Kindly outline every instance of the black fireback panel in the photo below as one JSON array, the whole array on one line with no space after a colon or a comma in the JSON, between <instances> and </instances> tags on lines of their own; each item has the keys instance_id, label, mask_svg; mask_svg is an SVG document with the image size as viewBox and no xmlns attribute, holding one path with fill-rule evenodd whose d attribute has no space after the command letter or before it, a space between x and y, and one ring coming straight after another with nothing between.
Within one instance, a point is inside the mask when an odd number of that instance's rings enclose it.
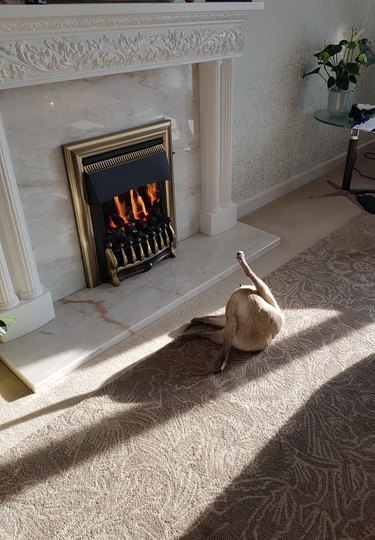
<instances>
[{"instance_id":1,"label":"black fireback panel","mask_svg":"<svg viewBox=\"0 0 375 540\"><path fill-rule=\"evenodd\" d=\"M165 152L161 152L156 154L143 157L139 159L100 170L86 173L87 186L89 197L89 204L101 204L118 194L124 193L133 188L137 188L146 185L151 182L164 181L170 179L171 175L168 160Z\"/></svg>"},{"instance_id":2,"label":"black fireback panel","mask_svg":"<svg viewBox=\"0 0 375 540\"><path fill-rule=\"evenodd\" d=\"M86 183L86 192L90 210L101 282L109 281L108 264L106 250L110 245L119 267L124 269L118 274L119 280L132 274L150 269L153 263L170 254L166 248L171 241L171 225L168 213L166 180L172 179L168 160L165 151L113 166L91 170L85 173ZM119 197L121 201L129 200L129 192L132 188L141 194L146 192L146 185L156 182L157 188L157 200L150 209L149 203L147 210L151 214L138 219L130 215L127 223L123 222L121 217L116 216L116 208L113 197ZM156 139L143 144L131 145L125 149L98 155L92 158L85 158L83 165L91 165L160 145L161 140ZM143 197L144 202L148 203L147 197ZM111 215L113 219L111 225Z\"/></svg>"}]
</instances>

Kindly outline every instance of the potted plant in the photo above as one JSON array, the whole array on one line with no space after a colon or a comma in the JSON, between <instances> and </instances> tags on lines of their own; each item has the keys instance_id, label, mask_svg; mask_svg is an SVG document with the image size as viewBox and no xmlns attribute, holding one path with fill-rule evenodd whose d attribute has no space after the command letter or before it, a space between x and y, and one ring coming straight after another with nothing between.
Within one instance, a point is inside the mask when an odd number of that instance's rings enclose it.
<instances>
[{"instance_id":1,"label":"potted plant","mask_svg":"<svg viewBox=\"0 0 375 540\"><path fill-rule=\"evenodd\" d=\"M319 74L326 83L329 91L328 96L328 104L327 109L332 116L343 116L349 113L353 103L354 95L354 87L357 83L357 78L360 74L360 70L362 66L367 67L375 63L375 56L372 50L371 42L366 38L359 39L360 33L357 28L352 27L349 40L344 39L336 44L329 44L322 50L314 54L318 61L318 67L302 76L305 77L314 74Z\"/></svg>"}]
</instances>

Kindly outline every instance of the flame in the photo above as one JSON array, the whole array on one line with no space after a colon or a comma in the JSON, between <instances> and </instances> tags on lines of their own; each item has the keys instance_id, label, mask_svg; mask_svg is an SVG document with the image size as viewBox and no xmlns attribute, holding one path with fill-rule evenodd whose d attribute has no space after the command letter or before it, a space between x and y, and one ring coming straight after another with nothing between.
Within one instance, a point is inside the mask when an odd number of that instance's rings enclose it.
<instances>
[{"instance_id":1,"label":"flame","mask_svg":"<svg viewBox=\"0 0 375 540\"><path fill-rule=\"evenodd\" d=\"M112 228L116 229L117 227L114 223L110 217L109 216L108 222L108 226Z\"/></svg>"},{"instance_id":2,"label":"flame","mask_svg":"<svg viewBox=\"0 0 375 540\"><path fill-rule=\"evenodd\" d=\"M126 205L125 201L122 202L120 201L118 196L115 196L114 199L115 205L117 210L117 214L126 222L124 223L130 223L125 214L126 206ZM114 225L112 226L116 228L116 226Z\"/></svg>"},{"instance_id":3,"label":"flame","mask_svg":"<svg viewBox=\"0 0 375 540\"><path fill-rule=\"evenodd\" d=\"M133 188L128 192L130 197L131 207L133 214L135 219L140 219L140 214L148 215L148 212L146 208L145 202L140 194L137 190ZM117 215L121 217L127 225L130 221L126 214L127 210L127 205L126 198L122 201L120 201L119 196L114 196L113 199L116 207ZM157 199L157 183L151 183L147 185L147 195L150 202L151 207ZM110 218L109 220L108 225L113 228L117 228L117 227Z\"/></svg>"},{"instance_id":4,"label":"flame","mask_svg":"<svg viewBox=\"0 0 375 540\"><path fill-rule=\"evenodd\" d=\"M139 214L143 212L146 216L148 213L145 204L142 198L136 189L131 189L130 192L130 196L132 209L135 219L139 219Z\"/></svg>"},{"instance_id":5,"label":"flame","mask_svg":"<svg viewBox=\"0 0 375 540\"><path fill-rule=\"evenodd\" d=\"M147 193L149 197L151 205L155 204L154 203L157 199L157 183L152 183L147 185Z\"/></svg>"}]
</instances>

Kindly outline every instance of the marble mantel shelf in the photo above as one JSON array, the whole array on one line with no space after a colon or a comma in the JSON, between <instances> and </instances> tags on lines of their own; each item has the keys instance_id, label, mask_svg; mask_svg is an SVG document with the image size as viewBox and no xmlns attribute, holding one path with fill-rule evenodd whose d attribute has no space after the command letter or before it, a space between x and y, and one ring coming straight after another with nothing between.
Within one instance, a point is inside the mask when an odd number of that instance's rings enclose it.
<instances>
[{"instance_id":1,"label":"marble mantel shelf","mask_svg":"<svg viewBox=\"0 0 375 540\"><path fill-rule=\"evenodd\" d=\"M0 89L121 73L176 65L197 63L238 57L247 37L240 25L255 11L264 9L264 2L198 3L154 3L98 4L89 5L0 6Z\"/></svg>"}]
</instances>

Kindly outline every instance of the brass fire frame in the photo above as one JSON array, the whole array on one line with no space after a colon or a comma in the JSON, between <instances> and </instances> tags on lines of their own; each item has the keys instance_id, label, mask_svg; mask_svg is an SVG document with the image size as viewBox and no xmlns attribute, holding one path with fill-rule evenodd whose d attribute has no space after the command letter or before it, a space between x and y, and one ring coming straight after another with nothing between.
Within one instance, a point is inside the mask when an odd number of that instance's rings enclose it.
<instances>
[{"instance_id":1,"label":"brass fire frame","mask_svg":"<svg viewBox=\"0 0 375 540\"><path fill-rule=\"evenodd\" d=\"M160 138L169 162L171 173L171 181L166 181L166 203L169 216L175 226L175 210L173 184L173 167L171 125L171 120L163 120L158 122L119 132L103 136L91 138L64 145L62 147L72 200L87 284L89 288L98 286L101 282L90 210L85 184L83 160L92 156Z\"/></svg>"}]
</instances>

